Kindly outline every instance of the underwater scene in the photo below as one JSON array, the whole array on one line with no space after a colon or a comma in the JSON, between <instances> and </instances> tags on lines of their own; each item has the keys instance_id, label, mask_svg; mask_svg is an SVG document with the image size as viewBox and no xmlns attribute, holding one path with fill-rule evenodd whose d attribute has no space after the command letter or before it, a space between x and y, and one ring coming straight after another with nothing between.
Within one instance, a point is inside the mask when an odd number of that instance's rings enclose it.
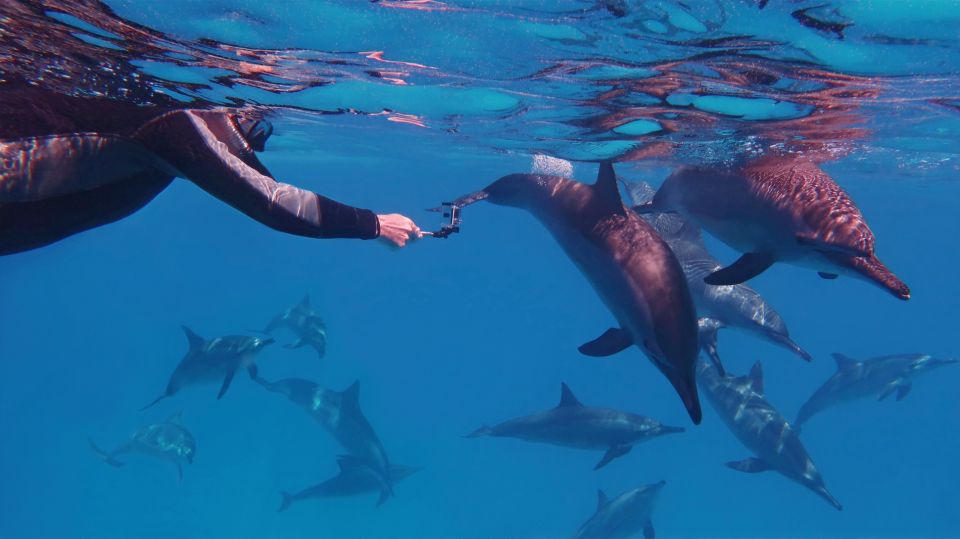
<instances>
[{"instance_id":1,"label":"underwater scene","mask_svg":"<svg viewBox=\"0 0 960 539\"><path fill-rule=\"evenodd\" d=\"M960 2L953 0L316 0L0 0L0 538L90 538L939 538L960 537L960 359L956 315L960 307Z\"/></svg>"}]
</instances>

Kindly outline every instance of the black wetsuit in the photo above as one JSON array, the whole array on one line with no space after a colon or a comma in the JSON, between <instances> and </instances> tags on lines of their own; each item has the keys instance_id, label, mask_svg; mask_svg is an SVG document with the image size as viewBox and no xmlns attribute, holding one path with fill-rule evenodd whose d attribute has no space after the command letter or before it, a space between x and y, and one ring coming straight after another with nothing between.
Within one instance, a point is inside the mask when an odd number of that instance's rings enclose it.
<instances>
[{"instance_id":1,"label":"black wetsuit","mask_svg":"<svg viewBox=\"0 0 960 539\"><path fill-rule=\"evenodd\" d=\"M19 252L50 244L63 238L120 219L143 207L178 177L182 177L258 221L280 231L308 237L373 239L379 236L379 220L373 212L348 206L309 191L276 181L258 159L240 124L245 121L241 113L224 109L206 110L151 107L101 98L72 97L30 88L0 88L0 255Z\"/></svg>"}]
</instances>

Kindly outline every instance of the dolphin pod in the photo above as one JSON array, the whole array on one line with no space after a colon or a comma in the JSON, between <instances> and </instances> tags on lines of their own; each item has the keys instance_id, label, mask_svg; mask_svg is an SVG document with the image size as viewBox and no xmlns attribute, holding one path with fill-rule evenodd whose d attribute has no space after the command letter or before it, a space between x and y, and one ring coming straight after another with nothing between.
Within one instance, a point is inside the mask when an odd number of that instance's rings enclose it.
<instances>
[{"instance_id":1,"label":"dolphin pod","mask_svg":"<svg viewBox=\"0 0 960 539\"><path fill-rule=\"evenodd\" d=\"M905 398L912 388L912 382L916 377L946 365L958 363L958 359L937 359L925 354L904 354L888 355L860 361L834 352L837 370L802 406L794 423L797 429L820 411L839 404L859 399L873 397L882 400L895 393L897 402Z\"/></svg>"},{"instance_id":2,"label":"dolphin pod","mask_svg":"<svg viewBox=\"0 0 960 539\"><path fill-rule=\"evenodd\" d=\"M126 464L116 458L121 455L133 453L143 454L172 462L177 466L179 478L183 478L182 463L192 463L196 450L196 443L194 437L181 423L181 412L177 413L162 422L145 426L134 433L128 441L108 452L101 449L93 441L89 440L90 447L101 460L113 467L121 467Z\"/></svg>"},{"instance_id":3,"label":"dolphin pod","mask_svg":"<svg viewBox=\"0 0 960 539\"><path fill-rule=\"evenodd\" d=\"M767 157L731 169L696 167L682 167L667 178L651 201L635 208L639 213L677 212L694 221L725 243L744 254L730 266L714 271L704 278L706 283L716 285L739 284L760 274L776 262L786 262L815 269L823 279L835 279L840 273L868 281L907 301L910 296L910 289L875 256L874 235L854 202L818 165L804 158Z\"/></svg>"},{"instance_id":4,"label":"dolphin pod","mask_svg":"<svg viewBox=\"0 0 960 539\"><path fill-rule=\"evenodd\" d=\"M612 164L604 161L600 166L596 182L591 185L556 176L536 174L512 174L501 178L480 191L460 198L453 203L461 207L483 200L496 204L524 209L533 214L549 231L588 280L616 320L617 325L578 349L588 356L611 356L631 346L639 347L675 388L693 422L699 425L702 415L694 374L698 345L698 332L695 307L682 269L674 254L652 227L623 204Z\"/></svg>"},{"instance_id":5,"label":"dolphin pod","mask_svg":"<svg viewBox=\"0 0 960 539\"><path fill-rule=\"evenodd\" d=\"M737 377L721 375L715 367L708 363L701 361L698 368L698 380L708 400L723 421L740 442L758 456L726 464L729 468L748 473L756 473L770 470L775 471L813 491L838 510L842 510L842 506L826 488L820 472L807 453L798 435L786 420L765 398L761 365L758 361L747 376Z\"/></svg>"},{"instance_id":6,"label":"dolphin pod","mask_svg":"<svg viewBox=\"0 0 960 539\"><path fill-rule=\"evenodd\" d=\"M606 452L593 469L600 469L613 460L630 452L634 445L665 434L684 432L683 428L666 426L651 418L608 408L594 408L583 405L575 396L566 384L562 384L560 403L553 409L506 421L493 427L484 426L469 434L470 438L483 436L508 437L560 446L592 450L602 450Z\"/></svg>"}]
</instances>

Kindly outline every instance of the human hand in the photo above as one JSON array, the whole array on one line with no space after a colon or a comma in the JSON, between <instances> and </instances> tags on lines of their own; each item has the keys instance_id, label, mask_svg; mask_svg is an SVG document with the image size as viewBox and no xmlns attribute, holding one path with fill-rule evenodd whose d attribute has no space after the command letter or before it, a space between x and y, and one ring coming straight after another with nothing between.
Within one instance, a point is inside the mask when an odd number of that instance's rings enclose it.
<instances>
[{"instance_id":1,"label":"human hand","mask_svg":"<svg viewBox=\"0 0 960 539\"><path fill-rule=\"evenodd\" d=\"M409 240L422 238L423 233L413 220L401 214L385 214L377 216L380 224L380 238L390 244L400 247L404 247Z\"/></svg>"}]
</instances>

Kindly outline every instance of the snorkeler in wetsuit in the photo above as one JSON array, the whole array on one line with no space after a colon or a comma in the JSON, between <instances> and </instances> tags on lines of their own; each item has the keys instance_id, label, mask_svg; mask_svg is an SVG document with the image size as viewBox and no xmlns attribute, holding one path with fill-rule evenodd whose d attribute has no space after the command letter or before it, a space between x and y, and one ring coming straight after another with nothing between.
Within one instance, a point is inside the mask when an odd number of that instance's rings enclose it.
<instances>
[{"instance_id":1,"label":"snorkeler in wetsuit","mask_svg":"<svg viewBox=\"0 0 960 539\"><path fill-rule=\"evenodd\" d=\"M188 179L206 191L267 226L291 234L319 238L384 239L398 246L423 234L413 221L399 214L380 215L331 200L316 193L276 181L256 156L272 132L272 125L251 111L232 109L174 109L89 97L75 97L27 87L12 88L0 86L0 256L41 247L80 232L118 220L144 207L177 177Z\"/></svg>"}]
</instances>

